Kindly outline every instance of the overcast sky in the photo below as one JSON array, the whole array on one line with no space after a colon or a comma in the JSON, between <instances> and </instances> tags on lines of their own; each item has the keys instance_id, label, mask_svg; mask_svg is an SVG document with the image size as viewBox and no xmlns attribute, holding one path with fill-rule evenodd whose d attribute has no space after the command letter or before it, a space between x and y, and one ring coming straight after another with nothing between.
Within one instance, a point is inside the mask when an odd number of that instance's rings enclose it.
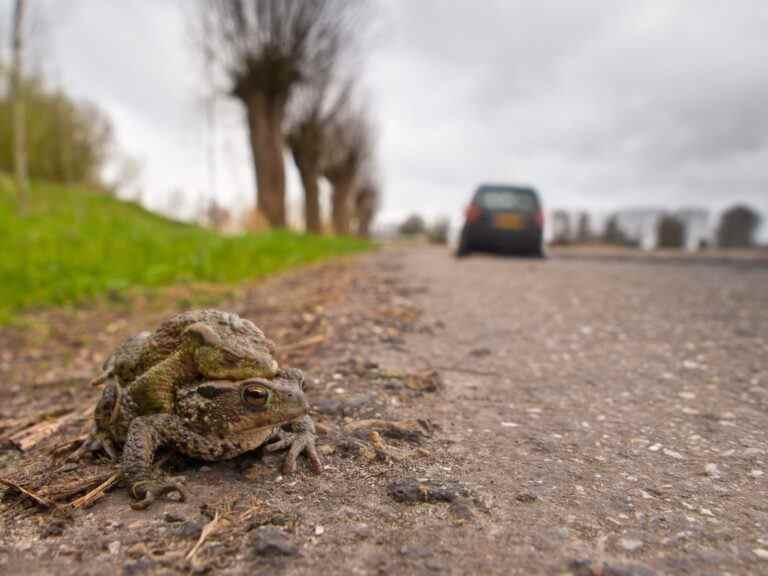
<instances>
[{"instance_id":1,"label":"overcast sky","mask_svg":"<svg viewBox=\"0 0 768 576\"><path fill-rule=\"evenodd\" d=\"M415 210L430 216L459 214L474 186L481 181L529 182L541 190L547 206L607 210L622 206L703 206L716 210L736 201L749 202L768 215L768 0L548 0L391 0L375 6L377 22L366 42L370 51L363 73L379 135L379 162L385 193L381 218L394 221ZM143 162L144 201L157 209L179 208L190 214L211 195L206 160L205 81L189 27L192 3L175 0L36 0L33 65L43 67L50 81L107 109L115 124L119 148ZM217 106L217 197L226 204L240 207L253 202L253 176L238 107L221 99ZM292 201L300 196L295 174L289 175ZM0 0L4 14L10 15L10 0Z\"/></svg>"}]
</instances>

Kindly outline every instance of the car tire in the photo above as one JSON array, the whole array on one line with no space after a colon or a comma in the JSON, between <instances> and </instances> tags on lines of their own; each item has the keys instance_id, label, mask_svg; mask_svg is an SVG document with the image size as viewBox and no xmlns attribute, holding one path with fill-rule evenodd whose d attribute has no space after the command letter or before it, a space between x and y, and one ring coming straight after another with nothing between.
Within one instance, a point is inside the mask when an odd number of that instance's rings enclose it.
<instances>
[{"instance_id":1,"label":"car tire","mask_svg":"<svg viewBox=\"0 0 768 576\"><path fill-rule=\"evenodd\" d=\"M463 258L468 256L472 252L464 239L462 239L459 243L455 252L455 258Z\"/></svg>"}]
</instances>

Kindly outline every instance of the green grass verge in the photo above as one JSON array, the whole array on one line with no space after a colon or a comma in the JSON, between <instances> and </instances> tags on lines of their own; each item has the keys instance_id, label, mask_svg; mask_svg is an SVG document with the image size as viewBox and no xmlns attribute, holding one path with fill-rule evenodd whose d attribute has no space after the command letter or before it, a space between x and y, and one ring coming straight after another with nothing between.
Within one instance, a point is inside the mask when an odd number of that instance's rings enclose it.
<instances>
[{"instance_id":1,"label":"green grass verge","mask_svg":"<svg viewBox=\"0 0 768 576\"><path fill-rule=\"evenodd\" d=\"M118 291L137 286L151 287L194 281L229 283L265 276L293 266L370 248L370 242L348 237L323 237L280 231L229 237L195 226L171 221L130 203L123 202L91 190L47 184L33 185L27 214L22 218L18 216L12 190L7 179L0 176L0 322L9 320L17 311L46 306L78 303L103 293Z\"/></svg>"}]
</instances>

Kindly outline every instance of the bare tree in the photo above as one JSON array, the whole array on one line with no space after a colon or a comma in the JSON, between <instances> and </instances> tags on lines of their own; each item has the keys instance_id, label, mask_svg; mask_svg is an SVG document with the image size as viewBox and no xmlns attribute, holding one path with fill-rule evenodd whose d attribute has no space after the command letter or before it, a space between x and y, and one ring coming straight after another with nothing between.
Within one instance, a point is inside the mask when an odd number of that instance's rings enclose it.
<instances>
[{"instance_id":1,"label":"bare tree","mask_svg":"<svg viewBox=\"0 0 768 576\"><path fill-rule=\"evenodd\" d=\"M578 219L576 241L581 244L589 243L592 239L592 233L590 215L586 212L581 212Z\"/></svg>"},{"instance_id":2,"label":"bare tree","mask_svg":"<svg viewBox=\"0 0 768 576\"><path fill-rule=\"evenodd\" d=\"M354 110L350 109L341 114L328 130L328 142L325 155L323 173L332 186L332 222L335 233L343 235L350 233L354 193L371 159L372 137L372 128L368 121L365 113L362 109Z\"/></svg>"},{"instance_id":3,"label":"bare tree","mask_svg":"<svg viewBox=\"0 0 768 576\"><path fill-rule=\"evenodd\" d=\"M307 232L322 233L322 225L320 212L319 181L321 175L323 154L328 144L328 133L330 127L346 104L351 90L351 82L334 91L330 75L318 82L309 85L298 94L294 102L286 137L301 179L305 197L305 224Z\"/></svg>"},{"instance_id":4,"label":"bare tree","mask_svg":"<svg viewBox=\"0 0 768 576\"><path fill-rule=\"evenodd\" d=\"M760 214L750 207L745 205L735 205L724 211L721 216L717 232L717 242L719 247L728 248L744 248L753 246L755 242L754 238L761 222L761 218Z\"/></svg>"},{"instance_id":5,"label":"bare tree","mask_svg":"<svg viewBox=\"0 0 768 576\"><path fill-rule=\"evenodd\" d=\"M215 55L228 76L230 92L243 104L246 114L257 184L257 205L273 227L284 227L286 222L283 124L289 99L297 86L310 80L312 76L328 59L328 54L337 52L349 2L345 0L212 0L201 4L206 25L210 53Z\"/></svg>"},{"instance_id":6,"label":"bare tree","mask_svg":"<svg viewBox=\"0 0 768 576\"><path fill-rule=\"evenodd\" d=\"M26 0L16 0L13 19L11 81L11 96L13 104L14 146L14 162L17 191L20 211L24 212L29 192L27 170L26 124L26 117L25 113L22 76L23 72L23 52L24 48L23 35L23 28L26 5Z\"/></svg>"},{"instance_id":7,"label":"bare tree","mask_svg":"<svg viewBox=\"0 0 768 576\"><path fill-rule=\"evenodd\" d=\"M367 178L356 190L354 203L356 224L356 232L358 236L365 238L370 237L371 226L379 206L380 196L380 188L372 178Z\"/></svg>"},{"instance_id":8,"label":"bare tree","mask_svg":"<svg viewBox=\"0 0 768 576\"><path fill-rule=\"evenodd\" d=\"M660 248L675 248L679 249L684 247L685 243L686 230L684 222L678 217L671 215L663 215L659 220L657 224L657 246Z\"/></svg>"}]
</instances>

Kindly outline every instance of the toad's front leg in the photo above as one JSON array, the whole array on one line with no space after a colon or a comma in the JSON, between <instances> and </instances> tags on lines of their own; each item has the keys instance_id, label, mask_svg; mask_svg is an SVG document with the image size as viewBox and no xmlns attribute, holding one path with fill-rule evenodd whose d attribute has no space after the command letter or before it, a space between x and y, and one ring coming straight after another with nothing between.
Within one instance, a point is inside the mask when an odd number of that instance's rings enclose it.
<instances>
[{"instance_id":1,"label":"toad's front leg","mask_svg":"<svg viewBox=\"0 0 768 576\"><path fill-rule=\"evenodd\" d=\"M275 434L278 440L266 446L266 451L273 452L281 449L290 448L283 464L283 473L288 474L295 473L297 466L297 457L305 451L311 467L316 472L321 472L322 468L321 462L316 449L316 433L314 424L310 416L306 415L291 423L291 431L287 432L279 427Z\"/></svg>"},{"instance_id":2,"label":"toad's front leg","mask_svg":"<svg viewBox=\"0 0 768 576\"><path fill-rule=\"evenodd\" d=\"M122 466L123 475L128 484L130 496L138 501L131 504L132 509L146 509L159 497L172 492L177 492L184 501L185 493L179 484L166 479L152 471L152 464L157 450L164 446L174 447L185 453L190 452L204 454L213 460L223 448L201 435L189 430L178 416L168 414L156 414L134 418L131 423L123 451Z\"/></svg>"}]
</instances>

